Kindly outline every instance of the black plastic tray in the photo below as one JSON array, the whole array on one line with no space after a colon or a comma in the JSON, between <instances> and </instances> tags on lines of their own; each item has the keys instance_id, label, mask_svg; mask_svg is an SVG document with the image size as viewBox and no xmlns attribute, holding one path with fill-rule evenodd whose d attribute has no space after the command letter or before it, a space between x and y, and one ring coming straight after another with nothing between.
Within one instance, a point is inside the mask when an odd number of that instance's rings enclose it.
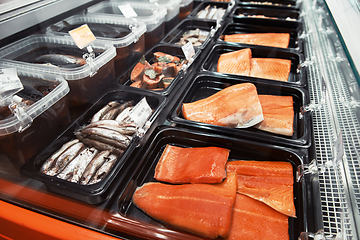
<instances>
[{"instance_id":1,"label":"black plastic tray","mask_svg":"<svg viewBox=\"0 0 360 240\"><path fill-rule=\"evenodd\" d=\"M309 104L310 100L307 91L297 87L290 87L283 84L271 85L249 80L239 77L219 77L212 74L201 74L195 77L188 89L179 100L172 111L169 116L169 121L174 123L178 126L185 127L191 129L201 129L232 137L238 138L245 137L260 142L265 142L277 145L283 145L301 147L308 147L311 143L311 131L312 127L309 114L305 114L301 119L299 115L300 109L304 104ZM229 86L247 82L253 83L256 87L259 94L286 96L293 96L294 120L294 132L293 136L285 136L264 131L252 127L248 128L231 128L204 123L192 121L185 119L182 114L182 104L196 101L208 97Z\"/></svg>"},{"instance_id":2,"label":"black plastic tray","mask_svg":"<svg viewBox=\"0 0 360 240\"><path fill-rule=\"evenodd\" d=\"M296 29L270 26L255 25L236 23L228 23L223 29L220 35L219 39L223 41L224 39L224 35L236 34L259 33L289 33L290 35L290 39L288 48L285 48L298 52L303 52L303 47L302 40L297 37L300 35L300 31ZM249 45L251 44L247 44L245 45Z\"/></svg>"},{"instance_id":3,"label":"black plastic tray","mask_svg":"<svg viewBox=\"0 0 360 240\"><path fill-rule=\"evenodd\" d=\"M137 146L139 138L138 137L134 137L128 148L118 160L104 179L96 184L88 185L82 185L64 180L44 174L39 171L42 165L48 157L49 157L65 143L76 137L74 135L75 130L82 126L87 124L94 114L109 102L115 100L122 103L130 100L134 100L134 105L144 97L146 97L147 102L154 111L150 119L151 122L154 118L156 118L164 104L164 97L150 93L138 91L137 89L131 89L127 88L123 90L117 90L109 92L100 99L78 119L62 134L40 154L29 160L21 167L21 172L30 177L39 180L44 183L49 191L92 204L97 204L102 202L108 198L108 197L117 186L113 184L117 176L122 174L122 169L127 162L132 162L131 156L133 151Z\"/></svg>"},{"instance_id":4,"label":"black plastic tray","mask_svg":"<svg viewBox=\"0 0 360 240\"><path fill-rule=\"evenodd\" d=\"M304 60L304 56L300 53L293 52L285 49L260 46L248 45L236 43L230 43L224 42L214 44L211 49L204 61L201 68L204 71L212 72L219 76L240 76L238 75L222 73L217 72L217 66L218 60L221 54L229 52L236 51L246 48L250 48L252 53L252 58L272 58L287 59L291 60L291 68L288 80L287 82L280 81L267 79L257 78L248 76L244 76L244 78L249 79L255 79L271 84L276 84L280 82L285 83L290 85L303 86L307 85L305 70L306 72L306 68L301 68L300 65Z\"/></svg>"},{"instance_id":5,"label":"black plastic tray","mask_svg":"<svg viewBox=\"0 0 360 240\"><path fill-rule=\"evenodd\" d=\"M295 0L238 0L238 5L254 6L258 6L265 7L271 9L298 9L301 7L300 0L299 3ZM272 3L272 5L267 4L269 3ZM263 4L257 4L259 3L265 3ZM278 4L280 5L275 5Z\"/></svg>"},{"instance_id":6,"label":"black plastic tray","mask_svg":"<svg viewBox=\"0 0 360 240\"><path fill-rule=\"evenodd\" d=\"M237 23L256 24L263 26L269 26L284 27L297 29L297 28L302 26L300 18L300 11L295 9L280 9L268 8L260 6L250 6L242 5L237 7L236 7L232 14L233 21ZM279 19L258 18L254 17L248 17L244 16L244 17L239 16L239 14L250 15L263 15L269 17L275 17ZM297 20L294 21L285 20L289 17Z\"/></svg>"},{"instance_id":7,"label":"black plastic tray","mask_svg":"<svg viewBox=\"0 0 360 240\"><path fill-rule=\"evenodd\" d=\"M193 131L177 128L161 126L151 136L152 141L149 141L144 147L144 152L142 152L142 163L124 190L120 195L118 200L111 208L110 214L105 218L115 224L121 225L124 231L130 235L135 235L139 238L148 239L204 239L204 238L174 229L172 227L152 219L139 209L132 202L132 197L136 188L147 182L155 182L154 175L154 169L159 159L166 144L175 145L185 147L200 147L215 146L230 149L229 160L245 160L280 161L290 162L293 166L294 184L294 200L297 218L289 218L289 233L290 239L295 240L299 236L302 231L307 231L307 223L311 224L310 228L315 226L315 222L321 222L321 214L314 218L306 213L311 206L309 206L308 192L307 187L310 184L304 180L300 183L296 182L296 170L298 166L308 161L306 149L298 150L281 147L253 142L246 139L238 139L223 137L219 135L212 135L206 132ZM315 191L319 189L315 186ZM311 203L315 203L311 199Z\"/></svg>"},{"instance_id":8,"label":"black plastic tray","mask_svg":"<svg viewBox=\"0 0 360 240\"><path fill-rule=\"evenodd\" d=\"M181 38L186 31L198 29L206 31L210 32L209 33L207 40L200 46L193 48L203 49L205 48L207 43L211 38L210 31L216 27L216 22L207 20L185 19L180 23L162 39L162 43L172 44L176 44ZM183 45L176 45L178 46L182 46Z\"/></svg>"},{"instance_id":9,"label":"black plastic tray","mask_svg":"<svg viewBox=\"0 0 360 240\"><path fill-rule=\"evenodd\" d=\"M183 52L181 48L181 46L177 46L166 44L159 44L154 47L146 53L145 58L149 63L150 64L154 63L153 58L153 53L158 51L175 56L179 57L181 59L185 59L184 53ZM146 89L141 89L142 91L147 92L151 92L163 95L168 95L174 89L178 82L180 82L185 79L184 78L185 73L183 71L179 71L178 75L173 79L170 85L166 88L162 90L157 90L157 91ZM132 71L132 70L136 64L135 64L121 76L118 80L118 84L122 84L128 86L130 86L132 82L130 79L130 75Z\"/></svg>"}]
</instances>

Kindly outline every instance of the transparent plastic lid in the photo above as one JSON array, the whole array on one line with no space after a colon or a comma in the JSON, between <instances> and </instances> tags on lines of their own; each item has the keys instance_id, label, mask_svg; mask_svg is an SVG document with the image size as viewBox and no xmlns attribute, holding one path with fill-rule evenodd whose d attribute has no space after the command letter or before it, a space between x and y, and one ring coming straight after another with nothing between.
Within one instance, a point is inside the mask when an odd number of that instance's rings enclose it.
<instances>
[{"instance_id":1,"label":"transparent plastic lid","mask_svg":"<svg viewBox=\"0 0 360 240\"><path fill-rule=\"evenodd\" d=\"M180 4L180 7L184 7L187 6L193 2L193 0L182 0Z\"/></svg>"},{"instance_id":2,"label":"transparent plastic lid","mask_svg":"<svg viewBox=\"0 0 360 240\"><path fill-rule=\"evenodd\" d=\"M165 21L168 21L172 19L179 14L180 10L180 4L182 0L135 0L132 2L150 2L156 4L163 7L167 9L167 14L165 18ZM118 2L120 1L116 0L114 1L118 1ZM112 3L113 0L111 0Z\"/></svg>"},{"instance_id":3,"label":"transparent plastic lid","mask_svg":"<svg viewBox=\"0 0 360 240\"><path fill-rule=\"evenodd\" d=\"M0 63L7 66L25 69L28 71L32 71L43 72L62 76L65 80L76 80L91 76L101 67L103 66L113 59L116 55L116 50L114 46L110 44L106 44L102 41L95 40L90 44L94 51L98 51L102 53L94 58L91 64L87 63L79 67L71 68L49 66L47 65L32 63L16 60L15 59L27 52L45 47L71 48L79 49L78 48L73 39L69 36L55 36L40 34L32 35L8 45L0 48Z\"/></svg>"},{"instance_id":4,"label":"transparent plastic lid","mask_svg":"<svg viewBox=\"0 0 360 240\"><path fill-rule=\"evenodd\" d=\"M136 21L144 23L146 26L147 32L153 31L153 30L164 22L167 11L164 7L148 2L140 3L141 2L119 1L104 1L106 2L101 2L92 6L87 9L88 13L107 16L110 15L115 17L119 17L121 19L126 18L119 9L119 5L130 4L130 5L136 13L138 17L135 17Z\"/></svg>"},{"instance_id":5,"label":"transparent plastic lid","mask_svg":"<svg viewBox=\"0 0 360 240\"><path fill-rule=\"evenodd\" d=\"M63 32L62 30L72 25L77 26L85 24L88 24L90 28L96 37L97 40L105 41L113 45L117 48L121 47L125 47L138 40L146 31L146 25L141 22L136 22L132 19L120 18L113 16L108 15L104 16L95 14L84 14L82 15L75 15L48 27L46 31L47 34L51 34L64 36L65 35L69 35L67 31ZM99 24L103 25L102 29L98 26L91 27L91 24Z\"/></svg>"},{"instance_id":6,"label":"transparent plastic lid","mask_svg":"<svg viewBox=\"0 0 360 240\"><path fill-rule=\"evenodd\" d=\"M17 73L20 79L25 77L54 82L58 84L52 91L28 107L22 108L20 104L17 110L18 115L16 116L13 114L3 120L0 120L0 136L8 135L9 134L23 130L30 126L33 120L40 115L66 95L70 91L67 81L62 77L51 74L34 71L29 71L25 68L17 68ZM0 63L0 69L8 68L8 66Z\"/></svg>"}]
</instances>

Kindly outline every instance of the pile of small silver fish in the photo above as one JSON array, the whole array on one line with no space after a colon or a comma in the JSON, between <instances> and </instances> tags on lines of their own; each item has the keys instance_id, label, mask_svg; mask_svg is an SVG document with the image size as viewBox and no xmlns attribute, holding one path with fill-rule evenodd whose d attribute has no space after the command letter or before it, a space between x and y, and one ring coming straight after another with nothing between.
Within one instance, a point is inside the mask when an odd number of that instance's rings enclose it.
<instances>
[{"instance_id":1,"label":"pile of small silver fish","mask_svg":"<svg viewBox=\"0 0 360 240\"><path fill-rule=\"evenodd\" d=\"M197 18L206 19L208 19L215 20L219 18L221 19L225 13L226 11L226 9L220 8L218 8L215 6L208 5L207 7L197 13Z\"/></svg>"},{"instance_id":2,"label":"pile of small silver fish","mask_svg":"<svg viewBox=\"0 0 360 240\"><path fill-rule=\"evenodd\" d=\"M209 34L209 31L204 30L200 30L198 27L197 29L184 32L184 33L180 39L176 44L180 45L184 45L188 43L189 42L191 42L193 46L200 46L204 43L207 38Z\"/></svg>"},{"instance_id":3,"label":"pile of small silver fish","mask_svg":"<svg viewBox=\"0 0 360 240\"><path fill-rule=\"evenodd\" d=\"M128 147L133 137L137 134L140 127L130 116L131 112L137 106L133 106L133 101L129 101L122 104L115 101L111 101L96 113L92 118L89 124L78 129L75 133L76 138L66 143L44 162L40 170L44 174L83 185L87 185L94 184L101 181L109 172L112 167ZM149 116L149 115L146 116L146 120Z\"/></svg>"}]
</instances>

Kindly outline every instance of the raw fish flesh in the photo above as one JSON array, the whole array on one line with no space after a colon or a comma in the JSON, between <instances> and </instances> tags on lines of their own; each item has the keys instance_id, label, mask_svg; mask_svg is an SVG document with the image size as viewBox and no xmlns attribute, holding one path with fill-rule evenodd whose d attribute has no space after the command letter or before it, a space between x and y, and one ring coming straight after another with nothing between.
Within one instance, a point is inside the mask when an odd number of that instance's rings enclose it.
<instances>
[{"instance_id":1,"label":"raw fish flesh","mask_svg":"<svg viewBox=\"0 0 360 240\"><path fill-rule=\"evenodd\" d=\"M252 55L251 50L250 48L246 48L238 51L229 52L227 53L221 54L218 60L217 71L223 73L235 74L239 75L248 76L250 75L251 65L251 59Z\"/></svg>"},{"instance_id":2,"label":"raw fish flesh","mask_svg":"<svg viewBox=\"0 0 360 240\"><path fill-rule=\"evenodd\" d=\"M266 240L270 239L285 240L289 240L288 225L288 217L274 210L265 204L260 202L245 195L237 193L235 201L233 211L232 222L230 230L229 235L225 240L236 239L247 239Z\"/></svg>"},{"instance_id":3,"label":"raw fish flesh","mask_svg":"<svg viewBox=\"0 0 360 240\"><path fill-rule=\"evenodd\" d=\"M219 236L224 238L228 235L231 223L232 210L236 194L236 186L237 182L235 173L229 173L226 179L221 184L192 184L174 185L155 182L146 183L140 187L137 188L133 196L133 203L151 217L160 221L170 224L176 228L196 234L205 237L213 239Z\"/></svg>"},{"instance_id":4,"label":"raw fish flesh","mask_svg":"<svg viewBox=\"0 0 360 240\"><path fill-rule=\"evenodd\" d=\"M167 145L155 169L155 179L165 182L174 183L221 183L226 176L225 166L230 152L228 149L216 147L202 147L186 148L169 145Z\"/></svg>"},{"instance_id":5,"label":"raw fish flesh","mask_svg":"<svg viewBox=\"0 0 360 240\"><path fill-rule=\"evenodd\" d=\"M183 103L182 112L185 119L222 126L230 127L243 128L250 127L262 121L263 117L262 111L255 85L251 83L243 83L230 86L216 93L209 97L190 103Z\"/></svg>"},{"instance_id":6,"label":"raw fish flesh","mask_svg":"<svg viewBox=\"0 0 360 240\"><path fill-rule=\"evenodd\" d=\"M291 65L291 60L286 59L270 58L252 58L251 61L251 67L250 76L255 77L275 80L282 81L288 81L289 73L290 75Z\"/></svg>"},{"instance_id":7,"label":"raw fish flesh","mask_svg":"<svg viewBox=\"0 0 360 240\"><path fill-rule=\"evenodd\" d=\"M235 42L247 44L259 45L266 46L282 48L287 48L289 44L290 38L290 34L288 33L251 33L247 34L237 34L225 35L224 37L224 41L233 42Z\"/></svg>"},{"instance_id":8,"label":"raw fish flesh","mask_svg":"<svg viewBox=\"0 0 360 240\"><path fill-rule=\"evenodd\" d=\"M293 121L294 117L293 102L293 96L286 96L264 95L259 95L259 98L262 108L264 119L262 122L254 126L259 129L270 132L287 136L293 136Z\"/></svg>"},{"instance_id":9,"label":"raw fish flesh","mask_svg":"<svg viewBox=\"0 0 360 240\"><path fill-rule=\"evenodd\" d=\"M293 171L291 163L287 162L273 161L229 161L227 164L227 173L233 172L237 172L238 183L237 192L241 193L260 201L266 204L281 213L291 217L296 217L296 212L294 204L293 189Z\"/></svg>"}]
</instances>

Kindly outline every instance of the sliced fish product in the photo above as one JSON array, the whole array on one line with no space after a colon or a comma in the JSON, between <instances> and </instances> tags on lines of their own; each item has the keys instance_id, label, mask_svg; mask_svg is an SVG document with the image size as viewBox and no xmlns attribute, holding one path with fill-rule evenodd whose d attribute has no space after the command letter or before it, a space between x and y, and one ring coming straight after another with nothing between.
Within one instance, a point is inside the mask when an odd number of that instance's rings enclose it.
<instances>
[{"instance_id":1,"label":"sliced fish product","mask_svg":"<svg viewBox=\"0 0 360 240\"><path fill-rule=\"evenodd\" d=\"M286 59L270 58L252 58L251 61L251 67L250 76L255 77L268 79L282 81L288 81L289 76L291 68L291 60Z\"/></svg>"},{"instance_id":2,"label":"sliced fish product","mask_svg":"<svg viewBox=\"0 0 360 240\"><path fill-rule=\"evenodd\" d=\"M93 158L89 164L87 166L81 178L79 183L82 185L86 185L88 184L90 180L96 172L102 165L107 159L108 157L111 153L109 150L104 150L106 151L101 151L97 156Z\"/></svg>"},{"instance_id":3,"label":"sliced fish product","mask_svg":"<svg viewBox=\"0 0 360 240\"><path fill-rule=\"evenodd\" d=\"M225 35L224 37L224 41L241 43L265 46L283 48L287 48L289 44L290 38L290 34L288 33L245 33L243 34L237 34Z\"/></svg>"},{"instance_id":4,"label":"sliced fish product","mask_svg":"<svg viewBox=\"0 0 360 240\"><path fill-rule=\"evenodd\" d=\"M186 148L170 145L166 145L161 157L155 169L155 174L154 178L159 181L178 184L183 183L221 183L226 176L225 167L230 150L224 148L214 147L202 147Z\"/></svg>"},{"instance_id":5,"label":"sliced fish product","mask_svg":"<svg viewBox=\"0 0 360 240\"><path fill-rule=\"evenodd\" d=\"M238 184L236 192L244 194L264 203L283 214L292 217L296 217L296 212L294 203L293 186L293 169L291 163L278 161L229 161L226 168L228 173L233 172L237 173Z\"/></svg>"},{"instance_id":6,"label":"sliced fish product","mask_svg":"<svg viewBox=\"0 0 360 240\"><path fill-rule=\"evenodd\" d=\"M246 48L241 50L221 54L218 60L217 71L223 73L235 74L239 75L248 76L250 75L251 65L251 59L252 55L251 50L250 48Z\"/></svg>"},{"instance_id":7,"label":"sliced fish product","mask_svg":"<svg viewBox=\"0 0 360 240\"><path fill-rule=\"evenodd\" d=\"M224 89L207 98L190 103L183 103L182 112L185 119L222 126L241 128L250 127L264 120L260 103L255 85L251 83L244 83L231 86Z\"/></svg>"},{"instance_id":8,"label":"sliced fish product","mask_svg":"<svg viewBox=\"0 0 360 240\"><path fill-rule=\"evenodd\" d=\"M114 154L112 154L107 157L105 162L103 164L97 171L94 176L90 181L88 184L94 184L99 182L103 179L104 179L116 162L118 158L118 156Z\"/></svg>"},{"instance_id":9,"label":"sliced fish product","mask_svg":"<svg viewBox=\"0 0 360 240\"><path fill-rule=\"evenodd\" d=\"M136 189L132 199L134 204L151 217L158 220L169 224L179 229L186 231L205 237L213 239L219 236L224 238L228 235L231 223L232 210L236 194L236 173L229 173L227 177L222 183L216 184L190 184L174 185L155 182L146 183Z\"/></svg>"}]
</instances>

